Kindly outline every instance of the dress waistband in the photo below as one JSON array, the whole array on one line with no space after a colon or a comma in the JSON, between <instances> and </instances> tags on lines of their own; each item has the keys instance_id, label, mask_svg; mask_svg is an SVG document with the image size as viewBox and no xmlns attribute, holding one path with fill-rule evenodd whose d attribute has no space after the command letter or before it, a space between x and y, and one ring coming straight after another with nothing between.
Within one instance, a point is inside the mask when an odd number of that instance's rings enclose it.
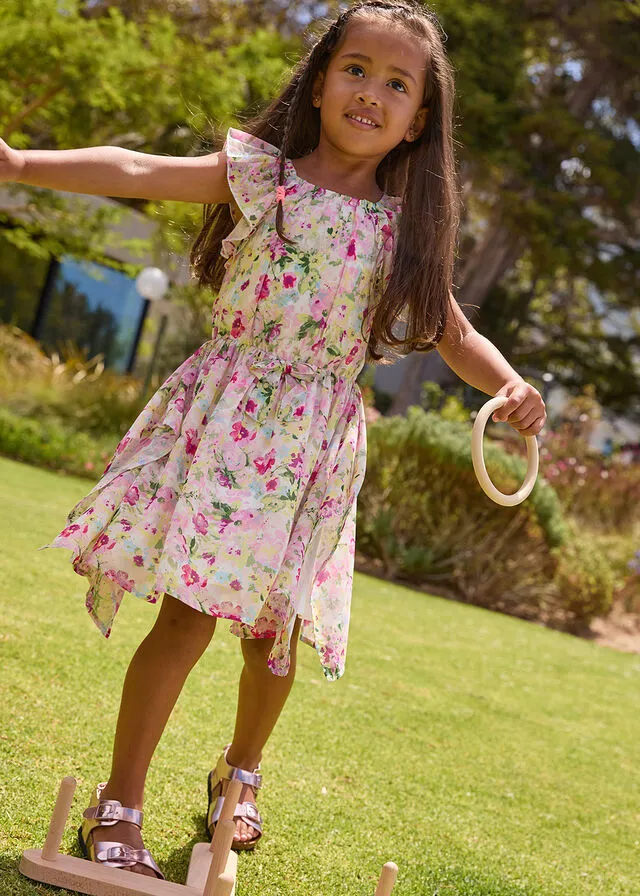
<instances>
[{"instance_id":1,"label":"dress waistband","mask_svg":"<svg viewBox=\"0 0 640 896\"><path fill-rule=\"evenodd\" d=\"M345 372L343 364L345 358L337 357L323 367L318 367L301 359L283 358L271 353L262 346L248 343L241 343L236 340L222 337L204 342L203 349L210 344L220 354L228 355L228 348L233 355L242 353L249 356L247 363L248 368L257 376L265 376L272 373L279 373L283 375L290 375L301 381L312 381L329 377L335 380L344 380L354 383L359 371L354 369L353 374L348 376L351 371Z\"/></svg>"}]
</instances>

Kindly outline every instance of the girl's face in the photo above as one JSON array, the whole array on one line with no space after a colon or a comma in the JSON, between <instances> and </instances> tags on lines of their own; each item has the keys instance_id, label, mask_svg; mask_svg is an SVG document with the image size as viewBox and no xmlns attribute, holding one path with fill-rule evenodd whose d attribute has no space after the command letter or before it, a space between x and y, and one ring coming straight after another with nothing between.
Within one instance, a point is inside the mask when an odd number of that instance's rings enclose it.
<instances>
[{"instance_id":1,"label":"girl's face","mask_svg":"<svg viewBox=\"0 0 640 896\"><path fill-rule=\"evenodd\" d=\"M352 155L382 158L403 140L412 141L420 136L426 120L427 110L423 103L426 75L425 49L410 32L375 19L355 19L349 26L342 43L332 56L325 75L319 74L314 86L313 97L320 97L321 121L323 134L336 147ZM365 118L365 122L355 121L354 116Z\"/></svg>"}]
</instances>

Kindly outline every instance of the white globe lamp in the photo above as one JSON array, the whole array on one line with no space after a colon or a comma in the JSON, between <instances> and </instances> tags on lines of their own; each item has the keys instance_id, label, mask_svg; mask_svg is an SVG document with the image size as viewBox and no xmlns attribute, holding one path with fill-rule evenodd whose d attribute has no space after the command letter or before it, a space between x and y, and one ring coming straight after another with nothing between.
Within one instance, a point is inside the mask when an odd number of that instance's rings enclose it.
<instances>
[{"instance_id":1,"label":"white globe lamp","mask_svg":"<svg viewBox=\"0 0 640 896\"><path fill-rule=\"evenodd\" d=\"M163 298L167 291L169 286L169 279L166 273L157 267L149 267L142 270L137 277L135 282L137 290L142 297L150 301L157 301Z\"/></svg>"}]
</instances>

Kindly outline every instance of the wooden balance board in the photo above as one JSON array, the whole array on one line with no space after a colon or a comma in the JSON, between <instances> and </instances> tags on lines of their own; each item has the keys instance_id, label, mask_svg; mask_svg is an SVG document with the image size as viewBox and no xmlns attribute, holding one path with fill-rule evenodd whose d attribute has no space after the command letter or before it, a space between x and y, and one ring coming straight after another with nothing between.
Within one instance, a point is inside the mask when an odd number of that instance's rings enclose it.
<instances>
[{"instance_id":1,"label":"wooden balance board","mask_svg":"<svg viewBox=\"0 0 640 896\"><path fill-rule=\"evenodd\" d=\"M71 807L77 783L74 777L65 777L61 783L45 843L42 849L31 849L24 851L19 868L20 872L30 879L92 896L236 896L237 854L231 850L235 829L233 813L240 796L242 783L234 780L230 782L221 814L211 843L196 843L192 852L185 885L132 873L126 870L108 867L85 859L61 854L59 850ZM390 896L398 871L397 866L391 861L384 866L374 896Z\"/></svg>"}]
</instances>

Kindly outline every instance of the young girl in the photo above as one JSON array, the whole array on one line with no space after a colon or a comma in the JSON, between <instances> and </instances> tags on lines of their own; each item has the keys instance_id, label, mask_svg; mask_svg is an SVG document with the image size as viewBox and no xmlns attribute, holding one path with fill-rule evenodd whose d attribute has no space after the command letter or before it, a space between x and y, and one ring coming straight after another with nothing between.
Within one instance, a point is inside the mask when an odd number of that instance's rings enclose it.
<instances>
[{"instance_id":1,"label":"young girl","mask_svg":"<svg viewBox=\"0 0 640 896\"><path fill-rule=\"evenodd\" d=\"M245 785L236 812L236 849L255 847L263 824L255 804L261 754L293 684L298 639L315 647L326 678L338 679L344 671L354 559L356 499L365 473L366 436L362 401L356 378L368 357L380 361L383 350L437 349L460 377L488 394L509 397L495 418L507 420L523 435L537 435L546 421L542 398L467 321L451 294L457 214L452 142L453 81L434 15L410 0L361 1L339 16L300 64L283 93L244 131L230 128L223 151L196 158L166 158L104 147L64 151L15 151L2 142L1 179L78 192L205 203L204 224L191 252L195 273L214 290L213 335L164 382L121 441L101 480L69 514L68 524L49 546L72 548L74 570L89 580L86 607L106 637L125 592L161 604L156 623L135 654L126 675L108 783L98 785L80 829L80 841L89 859L149 875L163 876L141 840L143 789L150 760L187 675L210 642L218 618L230 619L244 656L234 735L209 777L208 830L212 834L229 778L239 778ZM398 320L406 326L402 339L392 328Z\"/></svg>"}]
</instances>

